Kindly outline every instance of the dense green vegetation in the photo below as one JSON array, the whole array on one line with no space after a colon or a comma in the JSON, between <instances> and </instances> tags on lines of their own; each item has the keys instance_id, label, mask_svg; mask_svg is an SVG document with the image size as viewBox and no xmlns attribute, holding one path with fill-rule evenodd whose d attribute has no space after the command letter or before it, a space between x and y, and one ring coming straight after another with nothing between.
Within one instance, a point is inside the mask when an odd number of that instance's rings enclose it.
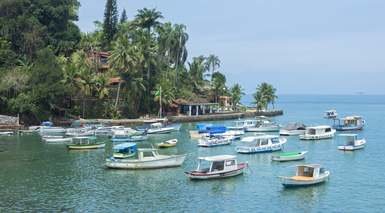
<instances>
[{"instance_id":1,"label":"dense green vegetation","mask_svg":"<svg viewBox=\"0 0 385 213\"><path fill-rule=\"evenodd\" d=\"M76 25L79 2L75 0L1 0L0 5L0 114L20 114L25 122L35 122L55 116L62 117L80 116L84 118L95 117L115 118L122 117L135 117L146 114L158 114L159 102L156 91L162 88L162 103L165 111L170 110L174 100L179 99L191 100L200 97L217 102L220 95L231 95L237 105L243 93L239 84L235 85L230 91L226 85L226 77L219 72L220 60L216 55L192 57L192 61L187 61L188 53L186 46L189 37L183 24L176 24L165 21L161 12L154 9L143 8L138 11L133 20L128 20L125 9L119 18L116 0L106 0L103 22L95 22L96 30L89 33L81 33ZM109 68L102 70L97 56L98 52L107 52ZM111 85L110 79L118 77L118 84Z\"/></svg>"},{"instance_id":2,"label":"dense green vegetation","mask_svg":"<svg viewBox=\"0 0 385 213\"><path fill-rule=\"evenodd\" d=\"M271 103L274 109L274 104L276 99L278 98L276 95L276 89L271 85L267 83L264 82L257 86L256 91L253 95L254 99L254 103L256 104L257 110L265 110L267 109L269 104Z\"/></svg>"}]
</instances>

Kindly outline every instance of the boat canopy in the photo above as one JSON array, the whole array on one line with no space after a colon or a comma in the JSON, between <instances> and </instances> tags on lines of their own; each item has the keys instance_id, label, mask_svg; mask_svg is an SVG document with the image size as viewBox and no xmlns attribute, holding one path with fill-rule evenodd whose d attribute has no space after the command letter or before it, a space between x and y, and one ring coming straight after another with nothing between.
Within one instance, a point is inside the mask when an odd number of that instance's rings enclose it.
<instances>
[{"instance_id":1,"label":"boat canopy","mask_svg":"<svg viewBox=\"0 0 385 213\"><path fill-rule=\"evenodd\" d=\"M123 143L116 145L112 148L117 149L124 149L132 147L136 147L136 143Z\"/></svg>"},{"instance_id":2,"label":"boat canopy","mask_svg":"<svg viewBox=\"0 0 385 213\"><path fill-rule=\"evenodd\" d=\"M246 137L242 138L241 142L252 142L258 139L272 139L281 137L277 135L272 135L260 134L262 135L258 135Z\"/></svg>"},{"instance_id":3,"label":"boat canopy","mask_svg":"<svg viewBox=\"0 0 385 213\"><path fill-rule=\"evenodd\" d=\"M41 124L41 126L50 127L54 126L52 125L54 124L50 121L43 121Z\"/></svg>"},{"instance_id":4,"label":"boat canopy","mask_svg":"<svg viewBox=\"0 0 385 213\"><path fill-rule=\"evenodd\" d=\"M199 133L207 133L214 134L223 133L227 131L227 127L219 125L212 125L198 124L197 127Z\"/></svg>"},{"instance_id":5,"label":"boat canopy","mask_svg":"<svg viewBox=\"0 0 385 213\"><path fill-rule=\"evenodd\" d=\"M198 158L199 160L212 161L210 162L219 161L231 160L236 159L236 156L232 155L217 155L217 156L201 157Z\"/></svg>"}]
</instances>

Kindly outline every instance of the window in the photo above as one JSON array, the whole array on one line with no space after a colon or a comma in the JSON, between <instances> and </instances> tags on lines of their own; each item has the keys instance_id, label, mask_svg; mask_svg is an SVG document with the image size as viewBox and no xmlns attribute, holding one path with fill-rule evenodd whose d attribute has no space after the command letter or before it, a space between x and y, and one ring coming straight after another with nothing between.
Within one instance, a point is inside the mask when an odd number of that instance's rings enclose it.
<instances>
[{"instance_id":1,"label":"window","mask_svg":"<svg viewBox=\"0 0 385 213\"><path fill-rule=\"evenodd\" d=\"M279 143L279 138L272 138L272 143L274 144Z\"/></svg>"},{"instance_id":2,"label":"window","mask_svg":"<svg viewBox=\"0 0 385 213\"><path fill-rule=\"evenodd\" d=\"M226 161L226 166L231 166L235 165L235 160L230 160Z\"/></svg>"},{"instance_id":3,"label":"window","mask_svg":"<svg viewBox=\"0 0 385 213\"><path fill-rule=\"evenodd\" d=\"M331 132L331 128L327 128L326 127L325 132Z\"/></svg>"},{"instance_id":4,"label":"window","mask_svg":"<svg viewBox=\"0 0 385 213\"><path fill-rule=\"evenodd\" d=\"M212 167L212 171L222 171L224 168L224 161L215 161L217 162L213 162Z\"/></svg>"},{"instance_id":5,"label":"window","mask_svg":"<svg viewBox=\"0 0 385 213\"><path fill-rule=\"evenodd\" d=\"M268 139L262 139L261 142L261 146L269 144L268 143Z\"/></svg>"}]
</instances>

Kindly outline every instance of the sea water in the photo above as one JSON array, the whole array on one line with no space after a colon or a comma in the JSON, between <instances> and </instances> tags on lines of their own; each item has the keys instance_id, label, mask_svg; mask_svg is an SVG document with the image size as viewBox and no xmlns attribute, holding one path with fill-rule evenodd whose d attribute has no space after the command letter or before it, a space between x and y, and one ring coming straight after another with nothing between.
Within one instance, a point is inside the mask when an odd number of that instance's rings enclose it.
<instances>
[{"instance_id":1,"label":"sea water","mask_svg":"<svg viewBox=\"0 0 385 213\"><path fill-rule=\"evenodd\" d=\"M38 135L0 137L0 212L28 211L45 212L199 212L385 212L384 148L385 138L385 96L312 96L308 95L296 96L280 96L275 107L285 110L283 115L273 119L282 124L298 121L309 125L332 124L323 117L323 111L333 108L341 115L362 115L366 121L365 130L357 132L359 136L368 140L365 149L353 152L344 152L336 149L340 142L338 138L318 141L300 141L297 136L287 137L288 141L284 147L284 151L307 150L306 160L302 161L281 163L271 161L271 153L243 155L235 152L236 142L231 145L211 148L199 148L194 140L190 140L188 131L195 128L196 123L184 123L179 133L150 136L149 142L138 142L138 147L150 147L156 143L176 137L179 141L176 148L163 149L159 153L170 154L178 154L187 153L186 161L181 167L151 170L109 170L104 167L105 158L111 155L112 143L107 139L98 139L108 141L105 149L85 151L68 151L64 145L48 144L43 143ZM195 169L197 157L214 155L229 154L237 155L240 162L248 162L249 166L244 175L221 180L191 181L184 175L184 171ZM278 177L282 175L290 175L294 173L296 165L303 163L318 163L331 172L330 179L324 184L311 187L290 189L283 188ZM231 125L233 121L221 121L216 123Z\"/></svg>"}]
</instances>

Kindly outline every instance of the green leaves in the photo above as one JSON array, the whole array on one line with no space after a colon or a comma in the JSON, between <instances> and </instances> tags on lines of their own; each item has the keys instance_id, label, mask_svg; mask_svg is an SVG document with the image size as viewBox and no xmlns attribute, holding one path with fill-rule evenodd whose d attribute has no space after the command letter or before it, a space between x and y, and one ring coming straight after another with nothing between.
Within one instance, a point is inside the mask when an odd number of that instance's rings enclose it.
<instances>
[{"instance_id":1,"label":"green leaves","mask_svg":"<svg viewBox=\"0 0 385 213\"><path fill-rule=\"evenodd\" d=\"M273 104L273 108L274 107L274 103L277 98L278 98L275 93L276 91L276 89L271 85L267 83L264 82L257 86L256 93L253 94L256 105L258 110L265 110L268 108L268 104L271 103Z\"/></svg>"}]
</instances>

